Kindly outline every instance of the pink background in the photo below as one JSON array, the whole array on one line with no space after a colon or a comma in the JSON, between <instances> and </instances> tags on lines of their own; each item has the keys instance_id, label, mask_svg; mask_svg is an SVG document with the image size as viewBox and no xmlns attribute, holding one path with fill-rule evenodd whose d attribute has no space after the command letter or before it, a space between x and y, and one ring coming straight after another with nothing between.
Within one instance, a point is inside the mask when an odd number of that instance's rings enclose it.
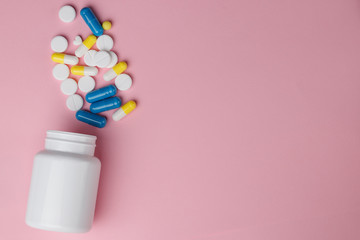
<instances>
[{"instance_id":1,"label":"pink background","mask_svg":"<svg viewBox=\"0 0 360 240\"><path fill-rule=\"evenodd\" d=\"M137 0L66 1L5 1L0 8L1 55L0 120L1 132L0 147L0 238L22 240L76 239L97 240L101 239L144 240L237 240L360 239L360 2L356 0L255 0L142 1ZM71 42L78 33L84 38L91 32L78 15L74 23L64 24L58 18L58 9L69 2L79 11L84 6L92 6L100 21L111 20L114 28L108 32L115 40L114 51L129 64L128 72L135 80L132 89L118 94L124 102L134 98L138 103L138 109L120 123L110 120L105 129L96 129L77 121L65 105L66 97L60 91L60 81L53 80L50 43L52 37L59 34L66 36L71 44L68 53L73 53L75 47ZM25 226L24 220L33 156L43 148L45 133L49 129L94 134L98 136L97 156L103 161L97 208L93 229L87 234L71 234L42 231ZM105 85L100 73L97 78L98 86Z\"/></svg>"}]
</instances>

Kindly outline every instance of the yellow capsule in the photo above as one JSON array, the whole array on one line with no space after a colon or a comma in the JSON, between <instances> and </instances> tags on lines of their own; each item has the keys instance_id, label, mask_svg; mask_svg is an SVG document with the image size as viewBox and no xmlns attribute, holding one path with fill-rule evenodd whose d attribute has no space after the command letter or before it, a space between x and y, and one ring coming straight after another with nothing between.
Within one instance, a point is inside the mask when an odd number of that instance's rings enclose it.
<instances>
[{"instance_id":1,"label":"yellow capsule","mask_svg":"<svg viewBox=\"0 0 360 240\"><path fill-rule=\"evenodd\" d=\"M127 68L127 63L125 62L120 62L113 67L113 68L108 70L103 76L103 77L105 81L109 81L114 78L118 75L125 71Z\"/></svg>"},{"instance_id":2,"label":"yellow capsule","mask_svg":"<svg viewBox=\"0 0 360 240\"><path fill-rule=\"evenodd\" d=\"M97 39L96 36L92 35L89 35L76 50L75 53L75 54L77 57L81 57L95 44Z\"/></svg>"},{"instance_id":3,"label":"yellow capsule","mask_svg":"<svg viewBox=\"0 0 360 240\"><path fill-rule=\"evenodd\" d=\"M102 24L103 29L106 30L110 30L112 26L111 22L109 21L104 21Z\"/></svg>"},{"instance_id":4,"label":"yellow capsule","mask_svg":"<svg viewBox=\"0 0 360 240\"><path fill-rule=\"evenodd\" d=\"M113 113L112 117L114 121L118 121L127 115L131 112L136 108L136 102L131 100L125 104L119 109Z\"/></svg>"},{"instance_id":5,"label":"yellow capsule","mask_svg":"<svg viewBox=\"0 0 360 240\"><path fill-rule=\"evenodd\" d=\"M51 57L51 59L55 62L65 64L76 65L79 61L79 60L76 56L68 55L61 53L53 53Z\"/></svg>"},{"instance_id":6,"label":"yellow capsule","mask_svg":"<svg viewBox=\"0 0 360 240\"><path fill-rule=\"evenodd\" d=\"M71 68L71 73L75 75L86 75L93 76L97 75L98 71L99 70L95 67L91 67L83 66L76 65Z\"/></svg>"},{"instance_id":7,"label":"yellow capsule","mask_svg":"<svg viewBox=\"0 0 360 240\"><path fill-rule=\"evenodd\" d=\"M96 43L97 37L93 35L89 35L83 42L84 45L89 49Z\"/></svg>"}]
</instances>

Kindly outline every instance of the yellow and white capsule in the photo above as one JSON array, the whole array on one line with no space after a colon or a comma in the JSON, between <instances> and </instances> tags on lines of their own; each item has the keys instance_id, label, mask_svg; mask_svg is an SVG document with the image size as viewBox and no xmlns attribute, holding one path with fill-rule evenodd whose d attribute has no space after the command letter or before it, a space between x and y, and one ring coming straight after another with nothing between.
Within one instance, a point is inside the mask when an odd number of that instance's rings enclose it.
<instances>
[{"instance_id":1,"label":"yellow and white capsule","mask_svg":"<svg viewBox=\"0 0 360 240\"><path fill-rule=\"evenodd\" d=\"M118 121L127 115L131 112L136 108L136 104L135 102L131 100L125 104L119 109L113 113L112 117L114 121Z\"/></svg>"},{"instance_id":2,"label":"yellow and white capsule","mask_svg":"<svg viewBox=\"0 0 360 240\"><path fill-rule=\"evenodd\" d=\"M125 62L120 62L117 64L112 68L107 71L103 76L103 77L105 81L109 81L111 80L123 72L127 69L127 63Z\"/></svg>"},{"instance_id":3,"label":"yellow and white capsule","mask_svg":"<svg viewBox=\"0 0 360 240\"><path fill-rule=\"evenodd\" d=\"M95 44L97 39L96 36L92 35L89 35L76 50L75 53L76 56L80 58L80 57L84 56L85 53Z\"/></svg>"},{"instance_id":4,"label":"yellow and white capsule","mask_svg":"<svg viewBox=\"0 0 360 240\"><path fill-rule=\"evenodd\" d=\"M76 66L71 67L71 73L75 75L84 75L93 76L97 75L98 71L99 70L95 67L91 67L83 66L76 65Z\"/></svg>"},{"instance_id":5,"label":"yellow and white capsule","mask_svg":"<svg viewBox=\"0 0 360 240\"><path fill-rule=\"evenodd\" d=\"M63 64L67 64L74 65L78 64L79 60L78 57L71 55L69 55L61 53L53 53L51 57L51 59L55 62Z\"/></svg>"}]
</instances>

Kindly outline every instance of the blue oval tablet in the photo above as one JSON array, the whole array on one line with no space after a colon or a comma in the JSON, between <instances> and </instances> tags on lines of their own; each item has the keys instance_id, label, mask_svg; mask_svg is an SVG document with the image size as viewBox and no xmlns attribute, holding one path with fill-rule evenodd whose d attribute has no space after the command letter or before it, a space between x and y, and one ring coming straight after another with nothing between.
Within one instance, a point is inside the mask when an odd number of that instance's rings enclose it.
<instances>
[{"instance_id":1,"label":"blue oval tablet","mask_svg":"<svg viewBox=\"0 0 360 240\"><path fill-rule=\"evenodd\" d=\"M90 111L93 113L98 113L114 109L119 108L121 104L121 101L119 97L110 97L112 98L107 98L100 101L95 102L90 105Z\"/></svg>"},{"instance_id":2,"label":"blue oval tablet","mask_svg":"<svg viewBox=\"0 0 360 240\"><path fill-rule=\"evenodd\" d=\"M93 91L86 94L85 98L87 102L92 103L107 98L114 96L117 92L117 88L113 85L109 85L109 86L104 87Z\"/></svg>"},{"instance_id":3,"label":"blue oval tablet","mask_svg":"<svg viewBox=\"0 0 360 240\"><path fill-rule=\"evenodd\" d=\"M76 112L76 119L83 122L96 127L101 128L105 127L105 126L107 122L106 118L102 116L86 111L82 110L80 110Z\"/></svg>"},{"instance_id":4,"label":"blue oval tablet","mask_svg":"<svg viewBox=\"0 0 360 240\"><path fill-rule=\"evenodd\" d=\"M91 9L92 8L86 7L80 11L80 15L81 15L85 22L89 27L92 32L95 36L100 36L103 34L104 30L102 26Z\"/></svg>"}]
</instances>

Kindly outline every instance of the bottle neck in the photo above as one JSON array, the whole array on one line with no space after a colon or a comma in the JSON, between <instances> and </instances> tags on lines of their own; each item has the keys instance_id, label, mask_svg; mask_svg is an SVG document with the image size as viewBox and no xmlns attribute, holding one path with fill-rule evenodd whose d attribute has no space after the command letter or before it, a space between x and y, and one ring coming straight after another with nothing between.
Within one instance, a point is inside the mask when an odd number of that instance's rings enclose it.
<instances>
[{"instance_id":1,"label":"bottle neck","mask_svg":"<svg viewBox=\"0 0 360 240\"><path fill-rule=\"evenodd\" d=\"M49 150L81 154L92 156L94 155L95 148L96 136L76 133L59 131L49 130L47 133L45 143L45 150Z\"/></svg>"}]
</instances>

